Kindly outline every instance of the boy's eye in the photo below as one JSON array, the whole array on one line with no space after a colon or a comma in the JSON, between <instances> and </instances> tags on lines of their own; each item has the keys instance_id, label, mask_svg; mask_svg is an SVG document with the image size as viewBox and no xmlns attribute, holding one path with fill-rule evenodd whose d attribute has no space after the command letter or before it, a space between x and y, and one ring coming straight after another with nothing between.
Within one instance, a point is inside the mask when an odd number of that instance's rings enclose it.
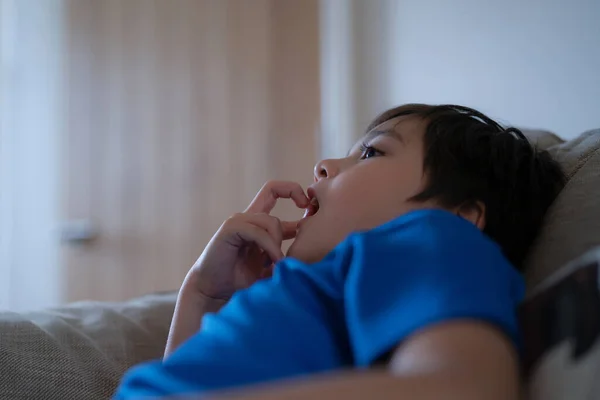
<instances>
[{"instance_id":1,"label":"boy's eye","mask_svg":"<svg viewBox=\"0 0 600 400\"><path fill-rule=\"evenodd\" d=\"M361 145L361 154L360 159L362 160L382 155L384 153L372 146Z\"/></svg>"}]
</instances>

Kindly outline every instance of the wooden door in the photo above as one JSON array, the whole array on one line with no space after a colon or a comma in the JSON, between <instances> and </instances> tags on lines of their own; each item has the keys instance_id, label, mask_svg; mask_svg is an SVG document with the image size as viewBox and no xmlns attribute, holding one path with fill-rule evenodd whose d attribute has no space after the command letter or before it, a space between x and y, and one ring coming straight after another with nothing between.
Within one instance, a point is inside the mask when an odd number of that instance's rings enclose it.
<instances>
[{"instance_id":1,"label":"wooden door","mask_svg":"<svg viewBox=\"0 0 600 400\"><path fill-rule=\"evenodd\" d=\"M319 115L318 2L312 0L69 0L67 10L65 90L67 95L64 139L62 147L63 222L89 221L98 233L90 242L63 243L66 299L119 300L155 291L176 289L218 226L229 215L244 208L265 180L276 178L293 179L309 184L318 152L317 132ZM297 211L288 206L278 209L285 216Z\"/></svg>"}]
</instances>

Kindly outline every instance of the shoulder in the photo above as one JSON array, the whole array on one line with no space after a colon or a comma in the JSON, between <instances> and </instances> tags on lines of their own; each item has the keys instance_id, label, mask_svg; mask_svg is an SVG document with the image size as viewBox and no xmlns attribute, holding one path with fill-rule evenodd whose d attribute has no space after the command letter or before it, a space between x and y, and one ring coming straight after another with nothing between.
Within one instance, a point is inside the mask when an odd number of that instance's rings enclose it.
<instances>
[{"instance_id":1,"label":"shoulder","mask_svg":"<svg viewBox=\"0 0 600 400\"><path fill-rule=\"evenodd\" d=\"M437 246L441 249L458 245L464 246L470 244L476 244L500 251L499 246L472 223L459 216L440 209L421 209L404 214L371 230L357 233L356 237L371 243L397 244L408 241L412 244L433 245Z\"/></svg>"},{"instance_id":2,"label":"shoulder","mask_svg":"<svg viewBox=\"0 0 600 400\"><path fill-rule=\"evenodd\" d=\"M348 325L356 347L355 355L360 365L369 365L372 361L415 332L438 323L458 319L467 319L490 323L500 328L518 345L519 339L514 310L524 294L524 284L521 276L503 255L499 246L469 222L449 213L436 210L423 210L407 214L367 232L358 233L349 238L353 253L345 278L345 297Z\"/></svg>"},{"instance_id":3,"label":"shoulder","mask_svg":"<svg viewBox=\"0 0 600 400\"><path fill-rule=\"evenodd\" d=\"M369 258L385 259L390 262L426 262L441 267L456 264L473 263L489 265L493 265L502 270L510 271L515 270L504 256L500 246L470 222L447 211L435 209L425 209L411 212L400 216L371 230L354 234L349 239L352 247L361 249L357 253Z\"/></svg>"}]
</instances>

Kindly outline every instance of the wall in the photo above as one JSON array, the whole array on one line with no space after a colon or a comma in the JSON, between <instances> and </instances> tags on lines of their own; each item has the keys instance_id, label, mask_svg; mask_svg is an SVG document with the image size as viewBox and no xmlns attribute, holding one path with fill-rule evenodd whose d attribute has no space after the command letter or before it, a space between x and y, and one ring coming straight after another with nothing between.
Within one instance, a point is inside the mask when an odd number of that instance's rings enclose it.
<instances>
[{"instance_id":1,"label":"wall","mask_svg":"<svg viewBox=\"0 0 600 400\"><path fill-rule=\"evenodd\" d=\"M550 129L565 137L572 137L587 129L600 127L600 0L576 0L568 2L563 0L515 0L497 1L463 0L454 3L444 0L405 0L394 2L391 12L393 16L393 40L390 50L393 54L392 103L419 102L441 103L450 102L472 106L514 125Z\"/></svg>"},{"instance_id":2,"label":"wall","mask_svg":"<svg viewBox=\"0 0 600 400\"><path fill-rule=\"evenodd\" d=\"M600 10L599 0L536 0L520 1L462 0L453 2L445 0L321 0L322 68L322 124L324 156L340 155L358 138L375 115L389 107L407 102L456 103L474 107L505 123L523 127L549 129L569 138L587 129L600 127Z\"/></svg>"},{"instance_id":3,"label":"wall","mask_svg":"<svg viewBox=\"0 0 600 400\"><path fill-rule=\"evenodd\" d=\"M393 104L390 68L393 57L389 50L394 42L391 34L394 23L391 12L395 4L395 0L320 0L321 86L321 157L336 157L344 155L353 144L376 114Z\"/></svg>"}]
</instances>

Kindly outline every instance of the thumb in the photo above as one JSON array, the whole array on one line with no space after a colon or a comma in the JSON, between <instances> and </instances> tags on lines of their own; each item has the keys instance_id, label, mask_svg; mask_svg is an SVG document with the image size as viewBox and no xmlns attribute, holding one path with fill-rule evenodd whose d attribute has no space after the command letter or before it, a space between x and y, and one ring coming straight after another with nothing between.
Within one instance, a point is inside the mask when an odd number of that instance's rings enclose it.
<instances>
[{"instance_id":1,"label":"thumb","mask_svg":"<svg viewBox=\"0 0 600 400\"><path fill-rule=\"evenodd\" d=\"M286 240L295 238L299 220L295 220L297 221L281 221L281 226L282 230L283 240Z\"/></svg>"}]
</instances>

